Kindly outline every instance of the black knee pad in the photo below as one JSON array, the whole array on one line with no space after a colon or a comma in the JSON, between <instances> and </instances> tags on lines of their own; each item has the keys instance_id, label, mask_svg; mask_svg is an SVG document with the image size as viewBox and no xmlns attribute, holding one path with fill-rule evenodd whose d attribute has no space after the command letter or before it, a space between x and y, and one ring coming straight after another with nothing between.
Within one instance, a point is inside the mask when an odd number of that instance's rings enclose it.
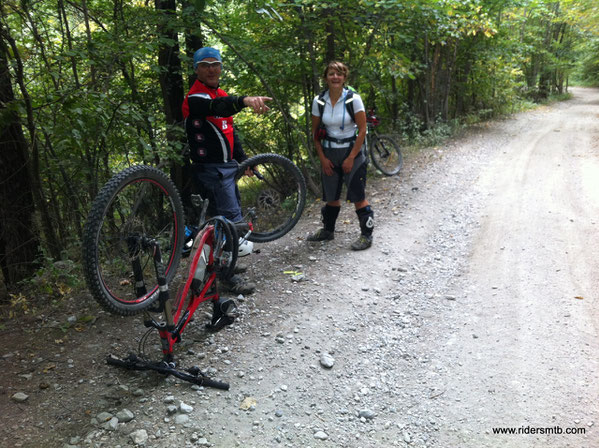
<instances>
[{"instance_id":1,"label":"black knee pad","mask_svg":"<svg viewBox=\"0 0 599 448\"><path fill-rule=\"evenodd\" d=\"M340 207L331 206L327 204L321 208L322 221L324 225L324 229L331 232L335 230L335 223L340 211Z\"/></svg>"},{"instance_id":2,"label":"black knee pad","mask_svg":"<svg viewBox=\"0 0 599 448\"><path fill-rule=\"evenodd\" d=\"M364 207L355 211L358 217L361 231L362 235L371 236L373 231L374 225L374 213L370 205Z\"/></svg>"}]
</instances>

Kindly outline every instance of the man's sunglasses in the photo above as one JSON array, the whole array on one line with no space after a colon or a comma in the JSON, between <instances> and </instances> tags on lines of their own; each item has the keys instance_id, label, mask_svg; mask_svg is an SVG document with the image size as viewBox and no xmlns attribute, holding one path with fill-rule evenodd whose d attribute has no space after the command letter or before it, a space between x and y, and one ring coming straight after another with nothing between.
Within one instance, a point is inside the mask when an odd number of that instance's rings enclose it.
<instances>
[{"instance_id":1,"label":"man's sunglasses","mask_svg":"<svg viewBox=\"0 0 599 448\"><path fill-rule=\"evenodd\" d=\"M219 61L202 61L197 64L198 67L207 68L217 65L222 67L222 63Z\"/></svg>"}]
</instances>

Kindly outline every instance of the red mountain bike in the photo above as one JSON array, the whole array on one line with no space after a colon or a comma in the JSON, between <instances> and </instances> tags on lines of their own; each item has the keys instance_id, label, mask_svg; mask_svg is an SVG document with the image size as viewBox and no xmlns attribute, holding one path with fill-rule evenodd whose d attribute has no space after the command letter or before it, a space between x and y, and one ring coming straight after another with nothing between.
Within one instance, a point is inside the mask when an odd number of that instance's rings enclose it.
<instances>
[{"instance_id":1,"label":"red mountain bike","mask_svg":"<svg viewBox=\"0 0 599 448\"><path fill-rule=\"evenodd\" d=\"M236 179L246 222L235 224L220 216L205 220L208 202L195 195L192 201L199 217L198 223L187 223L199 230L194 239L188 273L173 301L168 289L180 262L185 236L184 213L179 193L170 179L159 169L144 165L132 166L117 174L106 183L94 201L84 229L83 246L83 266L87 284L95 300L110 313L127 316L144 313L144 325L150 329L142 338L139 345L140 356L132 354L123 360L109 355L107 363L135 370L153 370L205 386L228 389L228 384L209 379L196 367L185 370L177 369L174 360L173 349L201 302L212 301L213 313L208 329L217 330L233 322L237 314L234 300L219 297L217 279L231 277L237 260L240 237L253 242L267 242L282 237L294 227L303 212L306 196L306 184L301 172L289 159L277 154L262 154L249 158L240 165ZM146 339L152 329L157 329L161 340L163 359L157 363L147 359L143 353ZM249 167L253 173L252 177L244 175Z\"/></svg>"}]
</instances>

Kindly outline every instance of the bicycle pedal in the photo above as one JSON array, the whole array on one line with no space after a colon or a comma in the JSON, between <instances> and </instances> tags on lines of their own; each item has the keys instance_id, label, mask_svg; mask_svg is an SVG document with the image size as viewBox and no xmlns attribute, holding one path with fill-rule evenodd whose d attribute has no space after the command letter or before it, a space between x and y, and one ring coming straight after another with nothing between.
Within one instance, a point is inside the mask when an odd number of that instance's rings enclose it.
<instances>
[{"instance_id":1,"label":"bicycle pedal","mask_svg":"<svg viewBox=\"0 0 599 448\"><path fill-rule=\"evenodd\" d=\"M213 315L210 323L206 324L206 328L211 331L217 331L228 325L232 324L238 315L237 306L235 302L231 299L226 299L221 297L213 302Z\"/></svg>"},{"instance_id":2,"label":"bicycle pedal","mask_svg":"<svg viewBox=\"0 0 599 448\"><path fill-rule=\"evenodd\" d=\"M220 330L226 326L230 325L234 322L235 318L233 318L225 316L221 316L221 317L215 320L214 317L210 323L205 324L205 327L208 331L215 332Z\"/></svg>"},{"instance_id":3,"label":"bicycle pedal","mask_svg":"<svg viewBox=\"0 0 599 448\"><path fill-rule=\"evenodd\" d=\"M203 372L201 371L199 367L195 366L194 366L187 369L185 370L192 375L197 377L200 376L205 376Z\"/></svg>"}]
</instances>

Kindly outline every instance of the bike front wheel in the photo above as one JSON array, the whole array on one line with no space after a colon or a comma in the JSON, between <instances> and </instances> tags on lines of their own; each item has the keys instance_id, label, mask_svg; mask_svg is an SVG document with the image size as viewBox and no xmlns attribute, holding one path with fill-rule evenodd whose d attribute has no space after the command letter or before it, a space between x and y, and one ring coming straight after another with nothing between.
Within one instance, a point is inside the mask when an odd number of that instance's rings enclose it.
<instances>
[{"instance_id":1,"label":"bike front wheel","mask_svg":"<svg viewBox=\"0 0 599 448\"><path fill-rule=\"evenodd\" d=\"M167 284L173 277L179 264L184 236L184 218L180 196L174 184L162 171L150 166L139 165L128 168L112 177L100 191L93 204L86 223L83 236L83 264L86 281L93 296L100 305L111 313L121 315L132 315L147 309L158 298L159 288L154 256L156 248L160 248L163 269Z\"/></svg>"},{"instance_id":2,"label":"bike front wheel","mask_svg":"<svg viewBox=\"0 0 599 448\"><path fill-rule=\"evenodd\" d=\"M253 229L247 240L255 242L268 242L282 237L294 227L300 218L305 206L306 196L306 184L303 175L294 163L282 155L268 153L254 156L244 161L240 166L236 179L241 198L241 203L244 215L250 215ZM249 167L251 175L245 175Z\"/></svg>"},{"instance_id":3,"label":"bike front wheel","mask_svg":"<svg viewBox=\"0 0 599 448\"><path fill-rule=\"evenodd\" d=\"M383 135L373 138L370 150L370 156L375 167L385 175L390 176L397 174L401 169L403 165L403 158L400 147L392 137Z\"/></svg>"}]
</instances>

